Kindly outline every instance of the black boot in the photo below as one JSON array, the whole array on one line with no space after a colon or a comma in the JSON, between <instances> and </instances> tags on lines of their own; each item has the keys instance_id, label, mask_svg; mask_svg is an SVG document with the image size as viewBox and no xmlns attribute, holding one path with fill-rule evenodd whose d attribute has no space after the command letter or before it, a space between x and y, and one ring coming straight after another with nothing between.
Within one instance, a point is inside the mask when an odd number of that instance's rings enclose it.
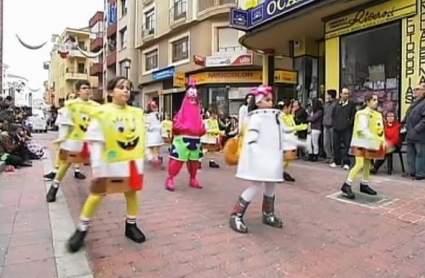
<instances>
[{"instance_id":1,"label":"black boot","mask_svg":"<svg viewBox=\"0 0 425 278\"><path fill-rule=\"evenodd\" d=\"M218 169L221 167L214 161L209 161L209 167L211 168Z\"/></svg>"},{"instance_id":2,"label":"black boot","mask_svg":"<svg viewBox=\"0 0 425 278\"><path fill-rule=\"evenodd\" d=\"M86 176L82 173L79 171L75 171L74 174L74 178L81 180L87 179L86 178Z\"/></svg>"},{"instance_id":3,"label":"black boot","mask_svg":"<svg viewBox=\"0 0 425 278\"><path fill-rule=\"evenodd\" d=\"M125 229L125 236L133 241L137 243L142 243L146 241L146 238L142 231L139 229L136 223L132 224L126 222Z\"/></svg>"},{"instance_id":4,"label":"black boot","mask_svg":"<svg viewBox=\"0 0 425 278\"><path fill-rule=\"evenodd\" d=\"M56 174L55 172L51 172L43 176L45 178L43 179L52 180L55 178Z\"/></svg>"},{"instance_id":5,"label":"black boot","mask_svg":"<svg viewBox=\"0 0 425 278\"><path fill-rule=\"evenodd\" d=\"M313 161L313 155L312 154L308 154L307 162L308 161Z\"/></svg>"},{"instance_id":6,"label":"black boot","mask_svg":"<svg viewBox=\"0 0 425 278\"><path fill-rule=\"evenodd\" d=\"M263 223L272 227L278 228L282 228L283 226L282 220L277 217L274 212L274 209L275 197L273 197L263 196L263 200L262 209L263 217L262 219Z\"/></svg>"},{"instance_id":7,"label":"black boot","mask_svg":"<svg viewBox=\"0 0 425 278\"><path fill-rule=\"evenodd\" d=\"M87 231L81 231L77 229L68 241L67 244L67 248L70 253L74 253L79 251L83 246L84 244L84 240L87 234Z\"/></svg>"},{"instance_id":8,"label":"black boot","mask_svg":"<svg viewBox=\"0 0 425 278\"><path fill-rule=\"evenodd\" d=\"M318 155L312 155L312 160L310 161L314 162L317 162L318 160Z\"/></svg>"},{"instance_id":9,"label":"black boot","mask_svg":"<svg viewBox=\"0 0 425 278\"><path fill-rule=\"evenodd\" d=\"M244 213L245 215L246 210L250 203L246 201L241 197L239 197L239 199L235 205L231 214L231 216L229 222L229 226L235 231L239 233L247 233L248 229L245 224L243 219Z\"/></svg>"},{"instance_id":10,"label":"black boot","mask_svg":"<svg viewBox=\"0 0 425 278\"><path fill-rule=\"evenodd\" d=\"M59 187L54 187L52 184L47 194L46 195L46 201L49 203L54 202L56 201L56 197L58 190Z\"/></svg>"},{"instance_id":11,"label":"black boot","mask_svg":"<svg viewBox=\"0 0 425 278\"><path fill-rule=\"evenodd\" d=\"M283 177L285 181L291 182L295 182L295 179L289 174L285 171L284 172Z\"/></svg>"},{"instance_id":12,"label":"black boot","mask_svg":"<svg viewBox=\"0 0 425 278\"><path fill-rule=\"evenodd\" d=\"M355 199L355 195L352 191L351 186L347 183L346 182L342 185L341 190L344 194L347 199Z\"/></svg>"},{"instance_id":13,"label":"black boot","mask_svg":"<svg viewBox=\"0 0 425 278\"><path fill-rule=\"evenodd\" d=\"M360 192L370 195L377 195L377 192L371 188L368 184L360 183Z\"/></svg>"}]
</instances>

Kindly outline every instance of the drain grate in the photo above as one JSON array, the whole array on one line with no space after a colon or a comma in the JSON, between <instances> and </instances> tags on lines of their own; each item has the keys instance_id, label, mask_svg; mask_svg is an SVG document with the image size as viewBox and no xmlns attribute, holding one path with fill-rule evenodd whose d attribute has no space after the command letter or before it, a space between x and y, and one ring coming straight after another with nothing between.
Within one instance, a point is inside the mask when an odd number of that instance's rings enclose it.
<instances>
[{"instance_id":1,"label":"drain grate","mask_svg":"<svg viewBox=\"0 0 425 278\"><path fill-rule=\"evenodd\" d=\"M349 203L367 207L371 208L375 208L384 206L395 201L396 201L396 199L392 199L388 197L381 195L372 196L357 192L355 192L356 196L355 200L350 200L345 197L344 197L343 193L339 191L334 193L327 196L327 198L346 203Z\"/></svg>"}]
</instances>

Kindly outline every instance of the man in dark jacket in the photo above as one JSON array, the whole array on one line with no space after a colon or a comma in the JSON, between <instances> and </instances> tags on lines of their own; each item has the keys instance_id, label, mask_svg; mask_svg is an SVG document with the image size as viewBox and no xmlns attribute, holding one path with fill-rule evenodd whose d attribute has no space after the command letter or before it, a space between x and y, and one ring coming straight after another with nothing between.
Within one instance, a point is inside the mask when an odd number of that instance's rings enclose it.
<instances>
[{"instance_id":1,"label":"man in dark jacket","mask_svg":"<svg viewBox=\"0 0 425 278\"><path fill-rule=\"evenodd\" d=\"M334 162L329 166L333 167L342 166L345 170L349 170L350 166L350 160L348 156L349 147L351 142L352 132L356 110L356 104L350 100L350 91L345 87L340 94L340 98L335 105L332 115L333 135L334 158Z\"/></svg>"},{"instance_id":2,"label":"man in dark jacket","mask_svg":"<svg viewBox=\"0 0 425 278\"><path fill-rule=\"evenodd\" d=\"M407 131L406 135L407 151L407 161L409 169L409 173L410 177L416 180L425 180L425 83L420 83L415 89L415 100L407 110L404 122L405 122L405 127Z\"/></svg>"},{"instance_id":3,"label":"man in dark jacket","mask_svg":"<svg viewBox=\"0 0 425 278\"><path fill-rule=\"evenodd\" d=\"M336 98L337 90L328 90L326 94L326 101L324 106L323 125L323 138L324 150L326 154L327 163L333 163L333 132L332 115L337 101Z\"/></svg>"}]
</instances>

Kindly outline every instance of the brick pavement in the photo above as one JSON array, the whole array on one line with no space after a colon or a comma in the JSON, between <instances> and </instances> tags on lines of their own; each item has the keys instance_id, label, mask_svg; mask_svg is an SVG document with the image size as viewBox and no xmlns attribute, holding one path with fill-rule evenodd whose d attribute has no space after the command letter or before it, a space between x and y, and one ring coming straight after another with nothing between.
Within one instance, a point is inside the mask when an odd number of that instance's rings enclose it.
<instances>
[{"instance_id":1,"label":"brick pavement","mask_svg":"<svg viewBox=\"0 0 425 278\"><path fill-rule=\"evenodd\" d=\"M333 277L356 278L387 277L414 278L425 277L425 264L423 264L425 236L425 183L407 181L394 175L390 177L384 175L373 178L373 188L394 201L384 207L372 208L339 202L326 197L337 191L348 172L332 169L321 163L311 164L303 162L293 166L290 173L298 179L297 183L278 186L276 209L284 221L284 227L281 231L261 225L260 205L261 193L256 197L245 218L251 232L247 235L236 234L227 227L229 212L238 195L245 187L247 183L234 179L234 168L211 170L204 168L199 175L205 189L197 190L187 187L187 175L184 171L177 181L177 190L173 193L163 190L165 172L148 172L146 179L146 188L141 194L141 211L138 224L149 238L142 246L129 242L123 235L124 227L125 205L123 196L108 196L100 208L89 235L85 249L95 277L133 278L166 277L206 278L211 277L269 277L322 278ZM68 175L62 188L73 219L77 222L79 212L88 192L88 181L76 182ZM5 203L15 208L18 194L10 188L8 192L0 191L1 216L6 215L9 223L18 220L3 212ZM1 225L1 246L8 246L11 226ZM7 256L2 278L16 277L4 275L9 265ZM43 197L36 209L46 208ZM50 257L44 261L51 264L55 261ZM15 174L7 174L5 179L12 179ZM3 200L4 193L12 196ZM34 171L32 180L38 180ZM4 190L2 179L0 190ZM14 181L17 185L22 179ZM32 250L26 247L21 250Z\"/></svg>"}]
</instances>

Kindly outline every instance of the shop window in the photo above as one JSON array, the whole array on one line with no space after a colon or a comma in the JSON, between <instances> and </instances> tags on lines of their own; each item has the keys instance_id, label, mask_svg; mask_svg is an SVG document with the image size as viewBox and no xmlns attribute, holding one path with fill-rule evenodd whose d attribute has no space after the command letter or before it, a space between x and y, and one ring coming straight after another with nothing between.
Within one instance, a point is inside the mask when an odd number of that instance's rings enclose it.
<instances>
[{"instance_id":1,"label":"shop window","mask_svg":"<svg viewBox=\"0 0 425 278\"><path fill-rule=\"evenodd\" d=\"M154 50L145 54L145 71L150 71L154 70L158 68L158 50Z\"/></svg>"},{"instance_id":2,"label":"shop window","mask_svg":"<svg viewBox=\"0 0 425 278\"><path fill-rule=\"evenodd\" d=\"M124 29L120 31L120 48L121 50L127 47L128 34L127 29L128 28L124 28Z\"/></svg>"},{"instance_id":3,"label":"shop window","mask_svg":"<svg viewBox=\"0 0 425 278\"><path fill-rule=\"evenodd\" d=\"M172 42L172 61L173 63L185 60L189 58L189 37L185 37L183 38Z\"/></svg>"},{"instance_id":4,"label":"shop window","mask_svg":"<svg viewBox=\"0 0 425 278\"><path fill-rule=\"evenodd\" d=\"M209 107L206 109L215 109L218 114L221 117L229 115L229 108L228 93L229 89L225 87L211 87L213 88L209 88Z\"/></svg>"},{"instance_id":5,"label":"shop window","mask_svg":"<svg viewBox=\"0 0 425 278\"><path fill-rule=\"evenodd\" d=\"M346 87L351 91L353 100L360 106L364 102L364 98L367 93L372 92L376 93L379 97L379 111L394 111L399 112L400 80L399 81L400 71L401 39L400 24L398 21L397 23L384 26L342 37L341 40L341 88Z\"/></svg>"}]
</instances>

